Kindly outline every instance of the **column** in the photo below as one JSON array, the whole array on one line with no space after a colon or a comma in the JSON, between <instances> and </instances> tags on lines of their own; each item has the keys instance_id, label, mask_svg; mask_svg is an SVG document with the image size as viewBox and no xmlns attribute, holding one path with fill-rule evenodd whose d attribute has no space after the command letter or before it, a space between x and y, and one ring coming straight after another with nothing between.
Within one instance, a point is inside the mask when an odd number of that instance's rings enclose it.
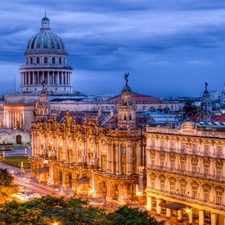
<instances>
[{"instance_id":1,"label":"column","mask_svg":"<svg viewBox=\"0 0 225 225\"><path fill-rule=\"evenodd\" d=\"M167 218L171 217L171 209L170 208L166 208L166 217L169 217Z\"/></svg>"},{"instance_id":2,"label":"column","mask_svg":"<svg viewBox=\"0 0 225 225\"><path fill-rule=\"evenodd\" d=\"M49 75L49 71L47 71L47 84L49 85L50 84Z\"/></svg>"},{"instance_id":3,"label":"column","mask_svg":"<svg viewBox=\"0 0 225 225\"><path fill-rule=\"evenodd\" d=\"M182 220L182 211L181 210L177 210L177 213L178 217L177 215L178 220Z\"/></svg>"},{"instance_id":4,"label":"column","mask_svg":"<svg viewBox=\"0 0 225 225\"><path fill-rule=\"evenodd\" d=\"M131 175L132 173L132 153L131 142L129 142L126 147L127 148L126 155L126 162L127 166L126 164L127 168L127 172L126 170L127 175Z\"/></svg>"},{"instance_id":5,"label":"column","mask_svg":"<svg viewBox=\"0 0 225 225\"><path fill-rule=\"evenodd\" d=\"M189 209L188 218L189 216L189 223L192 223L193 221L192 209Z\"/></svg>"},{"instance_id":6,"label":"column","mask_svg":"<svg viewBox=\"0 0 225 225\"><path fill-rule=\"evenodd\" d=\"M156 212L159 216L160 212L161 214L162 208L160 205L160 204L162 200L160 199L156 199Z\"/></svg>"},{"instance_id":7,"label":"column","mask_svg":"<svg viewBox=\"0 0 225 225\"><path fill-rule=\"evenodd\" d=\"M59 72L57 70L57 79L56 84L59 85Z\"/></svg>"},{"instance_id":8,"label":"column","mask_svg":"<svg viewBox=\"0 0 225 225\"><path fill-rule=\"evenodd\" d=\"M204 225L204 210L200 210L202 211L199 211L199 225Z\"/></svg>"},{"instance_id":9,"label":"column","mask_svg":"<svg viewBox=\"0 0 225 225\"><path fill-rule=\"evenodd\" d=\"M152 197L151 196L147 196L147 210L150 211L152 210L153 206L152 201Z\"/></svg>"},{"instance_id":10,"label":"column","mask_svg":"<svg viewBox=\"0 0 225 225\"><path fill-rule=\"evenodd\" d=\"M116 175L120 174L119 173L119 156L120 158L119 153L119 144L118 143L114 145L116 145L116 150L115 155L116 153L115 159L116 163L116 167L115 172L116 170Z\"/></svg>"},{"instance_id":11,"label":"column","mask_svg":"<svg viewBox=\"0 0 225 225\"><path fill-rule=\"evenodd\" d=\"M216 225L217 219L217 214L213 213L212 215L211 213L211 225Z\"/></svg>"}]
</instances>

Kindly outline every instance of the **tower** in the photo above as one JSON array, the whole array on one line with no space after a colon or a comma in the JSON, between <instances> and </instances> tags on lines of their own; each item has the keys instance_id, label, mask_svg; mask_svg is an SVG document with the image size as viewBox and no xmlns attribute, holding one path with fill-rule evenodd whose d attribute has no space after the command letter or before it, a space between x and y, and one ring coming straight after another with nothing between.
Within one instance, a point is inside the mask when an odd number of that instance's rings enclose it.
<instances>
[{"instance_id":1,"label":"tower","mask_svg":"<svg viewBox=\"0 0 225 225\"><path fill-rule=\"evenodd\" d=\"M25 58L26 64L21 66L20 71L20 88L21 92L26 93L40 93L43 89L48 93L65 94L72 93L72 68L68 65L66 63L67 52L66 51L65 46L61 38L52 32L50 26L50 20L45 16L41 21L41 25L40 32L32 37L28 42L25 54Z\"/></svg>"},{"instance_id":2,"label":"tower","mask_svg":"<svg viewBox=\"0 0 225 225\"><path fill-rule=\"evenodd\" d=\"M126 83L124 87L121 92L121 101L118 105L118 126L121 127L130 127L136 124L136 117L135 106L132 101L132 92L129 86L128 85L128 80L129 72L127 75L126 73L124 77L126 81Z\"/></svg>"}]
</instances>

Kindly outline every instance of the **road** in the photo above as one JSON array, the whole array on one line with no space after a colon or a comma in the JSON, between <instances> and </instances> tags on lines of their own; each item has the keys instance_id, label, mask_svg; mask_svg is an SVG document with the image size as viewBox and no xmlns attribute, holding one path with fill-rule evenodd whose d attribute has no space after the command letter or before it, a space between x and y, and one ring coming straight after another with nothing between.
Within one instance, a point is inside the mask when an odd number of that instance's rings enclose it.
<instances>
[{"instance_id":1,"label":"road","mask_svg":"<svg viewBox=\"0 0 225 225\"><path fill-rule=\"evenodd\" d=\"M31 175L30 169L26 169L25 168L24 173L21 174L21 169L13 166L2 163L0 163L0 168L7 169L10 171L13 171L14 179L14 183L20 186L22 186L28 188L29 188L30 191L40 193L40 195L50 195L56 197L61 197L63 196L63 192L60 190L54 187L49 187L44 184L38 183Z\"/></svg>"}]
</instances>

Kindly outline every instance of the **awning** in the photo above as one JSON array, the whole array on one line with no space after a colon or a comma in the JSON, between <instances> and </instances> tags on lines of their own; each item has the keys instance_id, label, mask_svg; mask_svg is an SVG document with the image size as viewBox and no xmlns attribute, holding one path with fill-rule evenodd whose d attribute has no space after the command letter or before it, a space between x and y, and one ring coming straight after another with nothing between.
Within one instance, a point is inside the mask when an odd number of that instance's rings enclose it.
<instances>
[{"instance_id":1,"label":"awning","mask_svg":"<svg viewBox=\"0 0 225 225\"><path fill-rule=\"evenodd\" d=\"M163 207L168 208L174 210L179 210L187 207L186 206L186 205L180 203L172 202L166 202L158 204Z\"/></svg>"},{"instance_id":2,"label":"awning","mask_svg":"<svg viewBox=\"0 0 225 225\"><path fill-rule=\"evenodd\" d=\"M86 177L82 177L78 179L75 181L79 184L89 184L90 178Z\"/></svg>"},{"instance_id":3,"label":"awning","mask_svg":"<svg viewBox=\"0 0 225 225\"><path fill-rule=\"evenodd\" d=\"M44 167L42 168L38 168L35 170L39 173L45 173L49 171L49 168L48 167Z\"/></svg>"}]
</instances>

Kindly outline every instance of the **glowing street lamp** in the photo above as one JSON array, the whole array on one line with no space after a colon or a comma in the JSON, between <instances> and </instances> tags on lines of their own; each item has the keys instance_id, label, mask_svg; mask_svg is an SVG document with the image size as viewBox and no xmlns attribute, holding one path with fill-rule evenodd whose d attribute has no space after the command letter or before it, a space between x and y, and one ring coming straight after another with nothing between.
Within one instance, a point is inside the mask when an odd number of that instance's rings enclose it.
<instances>
[{"instance_id":1,"label":"glowing street lamp","mask_svg":"<svg viewBox=\"0 0 225 225\"><path fill-rule=\"evenodd\" d=\"M140 200L139 202L141 194L141 193L142 192L138 191L137 190L136 195L138 199L138 206L140 209Z\"/></svg>"}]
</instances>

